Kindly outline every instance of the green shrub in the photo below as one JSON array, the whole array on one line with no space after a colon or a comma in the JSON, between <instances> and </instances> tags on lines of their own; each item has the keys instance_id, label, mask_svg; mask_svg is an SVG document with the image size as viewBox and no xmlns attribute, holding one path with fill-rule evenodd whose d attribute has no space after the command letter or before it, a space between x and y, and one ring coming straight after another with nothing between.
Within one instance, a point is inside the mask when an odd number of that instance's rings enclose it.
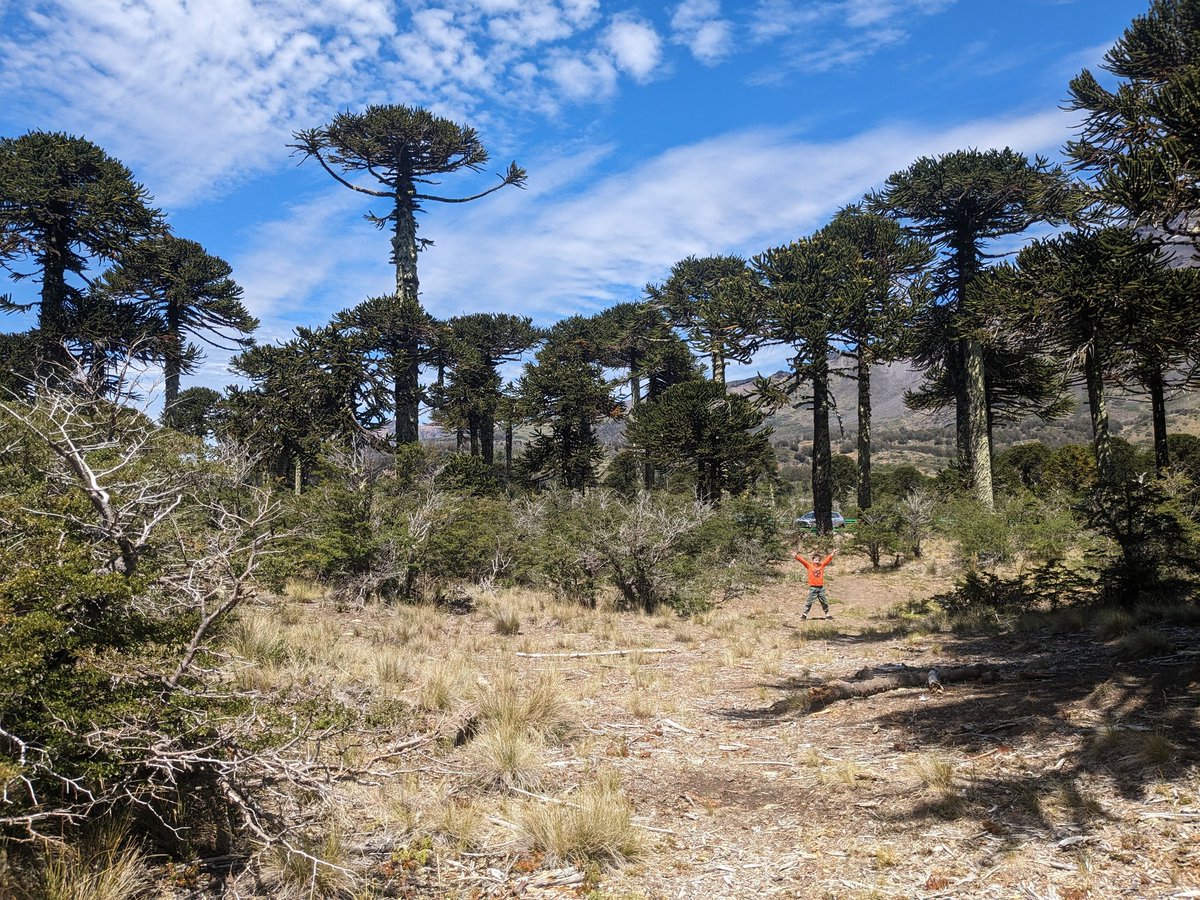
<instances>
[{"instance_id":1,"label":"green shrub","mask_svg":"<svg viewBox=\"0 0 1200 900\"><path fill-rule=\"evenodd\" d=\"M895 498L887 497L868 509L859 512L854 533L853 549L863 554L871 561L873 568L878 569L884 557L892 557L897 565L906 546L903 533L905 525L899 503Z\"/></svg>"}]
</instances>

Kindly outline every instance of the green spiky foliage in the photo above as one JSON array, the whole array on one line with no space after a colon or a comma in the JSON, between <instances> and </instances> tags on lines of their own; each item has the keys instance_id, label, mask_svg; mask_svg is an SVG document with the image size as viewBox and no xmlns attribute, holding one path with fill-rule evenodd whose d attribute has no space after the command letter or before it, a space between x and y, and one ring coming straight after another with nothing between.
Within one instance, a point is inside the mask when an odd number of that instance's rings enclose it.
<instances>
[{"instance_id":1,"label":"green spiky foliage","mask_svg":"<svg viewBox=\"0 0 1200 900\"><path fill-rule=\"evenodd\" d=\"M953 391L960 466L970 471L974 496L988 507L992 504L990 423L995 415L989 411L988 382L1005 377L1006 371L988 367L985 351L988 334L971 318L965 306L966 293L996 255L988 251L997 240L1019 234L1038 222L1062 223L1081 203L1064 172L1040 157L1033 160L1008 148L1001 150L963 150L937 157L924 157L888 178L882 190L867 197L870 208L898 219L937 250L941 258L933 273L931 286L937 302L919 328L910 353L918 365L942 381L939 387ZM1058 394L1045 396L1043 385L1039 396L1027 399L1036 405L1058 403Z\"/></svg>"},{"instance_id":2,"label":"green spiky foliage","mask_svg":"<svg viewBox=\"0 0 1200 900\"><path fill-rule=\"evenodd\" d=\"M494 463L496 422L503 395L499 366L517 360L544 338L544 331L534 326L530 318L506 313L478 313L454 317L444 324L443 356L435 404L438 420L449 428L464 428L469 436L471 456L479 456L488 467Z\"/></svg>"},{"instance_id":3,"label":"green spiky foliage","mask_svg":"<svg viewBox=\"0 0 1200 900\"><path fill-rule=\"evenodd\" d=\"M154 354L162 360L165 383L164 409L169 411L180 395L180 375L191 373L203 355L191 338L225 350L245 349L253 343L249 335L260 325L242 303L242 288L231 278L232 269L224 260L207 252L199 243L167 234L138 242L123 254L120 263L104 274L99 290L118 302L135 304L141 314L155 322Z\"/></svg>"},{"instance_id":4,"label":"green spiky foliage","mask_svg":"<svg viewBox=\"0 0 1200 900\"><path fill-rule=\"evenodd\" d=\"M364 366L371 372L381 397L386 391L390 396L389 406L395 417L395 436L397 443L411 443L417 439L419 404L424 395L419 384L420 365L431 357L439 335L438 324L423 308L415 295L403 295L399 293L370 298L334 317L331 327L349 340L364 356Z\"/></svg>"},{"instance_id":5,"label":"green spiky foliage","mask_svg":"<svg viewBox=\"0 0 1200 900\"><path fill-rule=\"evenodd\" d=\"M533 362L526 364L518 386L521 408L526 419L537 427L521 461L526 476L534 483L557 482L572 490L584 491L596 483L597 466L604 453L596 431L599 422L621 416L621 406L602 364L604 349L593 320L578 315L558 322L551 330Z\"/></svg>"},{"instance_id":6,"label":"green spiky foliage","mask_svg":"<svg viewBox=\"0 0 1200 900\"><path fill-rule=\"evenodd\" d=\"M38 298L38 332L44 356L61 362L64 343L74 339L79 316L86 304L85 273L95 260L117 260L136 242L161 229L161 216L144 187L135 182L128 168L85 139L61 133L33 131L16 138L0 138L0 264L18 279L32 277L41 283Z\"/></svg>"},{"instance_id":7,"label":"green spiky foliage","mask_svg":"<svg viewBox=\"0 0 1200 900\"><path fill-rule=\"evenodd\" d=\"M491 158L474 129L434 115L425 109L398 105L371 105L362 113L341 112L325 126L293 133L297 143L289 145L304 159L315 158L328 174L345 187L368 196L388 200L391 208L383 215L367 214L368 221L393 231L391 260L395 268L395 293L404 308L420 303L416 253L430 242L418 240L416 215L424 203L463 203L478 199L506 186L524 186L527 172L513 162L496 186L467 197L453 198L427 192L426 185L437 184L437 177L462 171L480 172ZM396 386L396 437L400 443L417 442L420 394L419 361L415 352L416 337L403 339L408 364ZM373 187L353 179L363 174L374 180Z\"/></svg>"},{"instance_id":8,"label":"green spiky foliage","mask_svg":"<svg viewBox=\"0 0 1200 900\"><path fill-rule=\"evenodd\" d=\"M831 532L833 490L830 433L830 361L835 336L842 334L849 323L851 290L855 273L855 254L852 246L820 233L756 255L750 263L760 282L757 294L764 335L771 342L788 346L792 353L790 375L785 383L771 388L791 400L806 393L812 410L814 427L812 481L818 532Z\"/></svg>"},{"instance_id":9,"label":"green spiky foliage","mask_svg":"<svg viewBox=\"0 0 1200 900\"><path fill-rule=\"evenodd\" d=\"M1151 226L1195 247L1200 244L1200 233L1196 229L1200 198L1200 0L1152 0L1148 11L1134 20L1105 56L1101 68L1121 80L1114 91L1103 86L1092 72L1086 69L1070 82L1070 109L1087 113L1076 140L1068 143L1066 150L1078 168L1091 173L1098 196L1110 212L1120 217L1131 215L1140 224Z\"/></svg>"},{"instance_id":10,"label":"green spiky foliage","mask_svg":"<svg viewBox=\"0 0 1200 900\"><path fill-rule=\"evenodd\" d=\"M1164 387L1169 373L1196 352L1194 304L1198 283L1194 270L1172 270L1157 245L1122 228L1073 232L1034 243L1020 252L1015 273L1006 273L1001 289L992 293L991 306L1016 329L1028 332L1039 345L1068 364L1087 389L1097 467L1102 479L1110 482L1115 472L1105 393L1106 382L1123 379L1144 387L1152 398L1156 449L1161 469L1168 464Z\"/></svg>"},{"instance_id":11,"label":"green spiky foliage","mask_svg":"<svg viewBox=\"0 0 1200 900\"><path fill-rule=\"evenodd\" d=\"M711 361L712 380L723 385L728 361L749 363L758 345L758 319L753 297L752 280L745 260L736 256L714 256L701 258L690 256L674 264L668 279L661 285L647 284L646 293L649 300L664 311L671 325L684 331L693 350Z\"/></svg>"},{"instance_id":12,"label":"green spiky foliage","mask_svg":"<svg viewBox=\"0 0 1200 900\"><path fill-rule=\"evenodd\" d=\"M770 442L771 428L761 428L765 414L742 395L726 394L723 385L708 381L692 381L671 386L655 402L643 404L633 411L625 433L628 442L643 452L654 465L664 471L689 471L694 477L697 500L707 503L719 503L725 493L742 493L759 478L775 468Z\"/></svg>"},{"instance_id":13,"label":"green spiky foliage","mask_svg":"<svg viewBox=\"0 0 1200 900\"><path fill-rule=\"evenodd\" d=\"M179 432L201 438L214 434L217 429L222 395L217 391L210 388L197 386L183 390L172 405L163 413L163 424Z\"/></svg>"},{"instance_id":14,"label":"green spiky foliage","mask_svg":"<svg viewBox=\"0 0 1200 900\"><path fill-rule=\"evenodd\" d=\"M262 457L270 475L279 479L291 474L295 492L300 494L306 474L314 468L324 446L331 441L346 443L359 437L377 443L376 434L383 428L388 408L362 343L329 327L321 329L296 328L296 337L281 345L258 345L231 359L230 367L251 382L250 388L230 387L219 409L219 432L254 450Z\"/></svg>"},{"instance_id":15,"label":"green spiky foliage","mask_svg":"<svg viewBox=\"0 0 1200 900\"><path fill-rule=\"evenodd\" d=\"M848 316L843 354L855 360L857 389L857 502L860 510L872 506L871 466L871 366L895 361L903 352L905 336L925 312L931 299L927 284L927 270L934 260L934 253L927 243L905 231L891 218L850 205L839 212L822 231L828 236L849 245L856 255L853 280L848 287Z\"/></svg>"}]
</instances>

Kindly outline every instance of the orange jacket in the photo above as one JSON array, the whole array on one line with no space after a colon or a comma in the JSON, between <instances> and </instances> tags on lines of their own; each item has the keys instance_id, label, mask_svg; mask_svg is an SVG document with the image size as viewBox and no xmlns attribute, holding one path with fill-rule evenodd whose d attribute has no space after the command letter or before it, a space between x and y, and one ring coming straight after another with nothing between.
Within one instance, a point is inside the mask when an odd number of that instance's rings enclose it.
<instances>
[{"instance_id":1,"label":"orange jacket","mask_svg":"<svg viewBox=\"0 0 1200 900\"><path fill-rule=\"evenodd\" d=\"M814 563L807 557L800 555L796 555L795 559L804 565L808 573L808 585L818 587L824 586L824 570L833 558L833 554L829 554L823 561L818 564Z\"/></svg>"}]
</instances>

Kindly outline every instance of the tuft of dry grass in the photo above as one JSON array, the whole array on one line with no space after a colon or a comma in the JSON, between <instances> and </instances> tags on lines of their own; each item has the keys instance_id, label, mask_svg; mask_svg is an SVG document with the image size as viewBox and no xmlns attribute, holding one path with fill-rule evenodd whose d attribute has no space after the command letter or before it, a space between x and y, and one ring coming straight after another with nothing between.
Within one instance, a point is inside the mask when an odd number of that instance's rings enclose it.
<instances>
[{"instance_id":1,"label":"tuft of dry grass","mask_svg":"<svg viewBox=\"0 0 1200 900\"><path fill-rule=\"evenodd\" d=\"M323 833L292 839L300 854L282 846L274 846L264 854L262 862L262 878L272 890L270 896L284 899L317 897L350 900L354 897L358 880L350 868L350 852L339 826L331 824Z\"/></svg>"},{"instance_id":2,"label":"tuft of dry grass","mask_svg":"<svg viewBox=\"0 0 1200 900\"><path fill-rule=\"evenodd\" d=\"M231 650L244 659L262 665L280 665L287 659L288 647L283 628L275 618L261 610L250 610L241 614L228 628L227 641Z\"/></svg>"},{"instance_id":3,"label":"tuft of dry grass","mask_svg":"<svg viewBox=\"0 0 1200 900\"><path fill-rule=\"evenodd\" d=\"M77 844L51 850L46 857L42 881L42 900L131 900L149 895L152 884L143 853L135 847L125 846L127 830L124 824L113 822L96 827Z\"/></svg>"},{"instance_id":4,"label":"tuft of dry grass","mask_svg":"<svg viewBox=\"0 0 1200 900\"><path fill-rule=\"evenodd\" d=\"M580 863L617 864L636 857L641 849L640 835L632 822L633 807L621 791L619 777L611 771L601 771L595 780L571 795L570 801L558 804L532 802L526 806L517 819L534 850L540 851L557 860Z\"/></svg>"},{"instance_id":5,"label":"tuft of dry grass","mask_svg":"<svg viewBox=\"0 0 1200 900\"><path fill-rule=\"evenodd\" d=\"M956 776L954 763L939 755L931 753L924 753L916 756L912 761L913 771L925 788L944 795L954 793L956 785Z\"/></svg>"},{"instance_id":6,"label":"tuft of dry grass","mask_svg":"<svg viewBox=\"0 0 1200 900\"><path fill-rule=\"evenodd\" d=\"M474 849L480 846L486 823L486 814L481 804L469 798L453 798L443 805L436 824L437 830L448 839L453 848L460 851Z\"/></svg>"},{"instance_id":7,"label":"tuft of dry grass","mask_svg":"<svg viewBox=\"0 0 1200 900\"><path fill-rule=\"evenodd\" d=\"M495 633L504 636L512 636L520 633L522 621L520 608L510 602L495 602L488 605L487 613Z\"/></svg>"},{"instance_id":8,"label":"tuft of dry grass","mask_svg":"<svg viewBox=\"0 0 1200 900\"><path fill-rule=\"evenodd\" d=\"M1098 612L1092 620L1091 628L1094 634L1101 640L1111 640L1123 637L1136 629L1138 625L1137 619L1127 611L1119 609L1105 609Z\"/></svg>"},{"instance_id":9,"label":"tuft of dry grass","mask_svg":"<svg viewBox=\"0 0 1200 900\"><path fill-rule=\"evenodd\" d=\"M466 765L480 783L486 786L516 787L525 789L536 787L540 782L545 763L544 742L539 734L512 721L494 723L479 731L464 750Z\"/></svg>"},{"instance_id":10,"label":"tuft of dry grass","mask_svg":"<svg viewBox=\"0 0 1200 900\"><path fill-rule=\"evenodd\" d=\"M578 715L574 704L564 691L560 680L554 673L542 672L530 684L523 684L520 675L514 670L505 670L495 675L488 685L480 689L476 700L479 720L485 725L504 726L530 731L547 739L561 741L578 726Z\"/></svg>"},{"instance_id":11,"label":"tuft of dry grass","mask_svg":"<svg viewBox=\"0 0 1200 900\"><path fill-rule=\"evenodd\" d=\"M319 601L327 597L327 590L318 583L305 579L290 577L285 580L282 592L283 596L293 601L310 603Z\"/></svg>"},{"instance_id":12,"label":"tuft of dry grass","mask_svg":"<svg viewBox=\"0 0 1200 900\"><path fill-rule=\"evenodd\" d=\"M467 687L475 670L470 661L459 653L437 660L426 670L417 692L417 705L427 711L441 711L448 710L467 695Z\"/></svg>"},{"instance_id":13,"label":"tuft of dry grass","mask_svg":"<svg viewBox=\"0 0 1200 900\"><path fill-rule=\"evenodd\" d=\"M1123 635L1117 642L1117 651L1123 658L1132 660L1152 658L1172 654L1176 648L1168 636L1152 628L1143 627Z\"/></svg>"}]
</instances>

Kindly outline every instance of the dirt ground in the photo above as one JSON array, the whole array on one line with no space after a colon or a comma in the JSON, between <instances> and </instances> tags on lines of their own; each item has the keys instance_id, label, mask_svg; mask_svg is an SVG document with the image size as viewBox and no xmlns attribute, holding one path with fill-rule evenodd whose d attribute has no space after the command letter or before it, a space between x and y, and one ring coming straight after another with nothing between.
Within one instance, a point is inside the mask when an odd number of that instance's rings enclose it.
<instances>
[{"instance_id":1,"label":"dirt ground","mask_svg":"<svg viewBox=\"0 0 1200 900\"><path fill-rule=\"evenodd\" d=\"M1123 662L1118 647L1085 631L1054 635L1047 630L987 636L907 633L884 614L898 603L929 596L948 584L951 574L932 563L876 574L854 559L839 559L827 574L834 621L799 621L805 588L798 564L764 589L688 621L671 615L578 611L530 594L496 600L520 610L517 634L497 634L493 602L483 596L469 613L438 613L438 638L424 652L429 659L468 647L481 684L507 666L529 684L546 672L566 686L582 721L579 736L547 751L544 776L533 791L484 791L485 828L412 879L385 883L383 896L588 896L592 898L968 898L1200 897L1200 657L1195 626L1162 627L1173 648L1152 659ZM619 772L642 842L641 853L622 865L585 871L529 852L516 828L513 803L570 803L571 792L601 769ZM894 690L810 711L807 688L869 668L880 671L983 663L995 668L990 680ZM451 773L469 769L463 747L439 746L412 763ZM364 640L384 625L376 618L406 614L393 610L361 613L338 640ZM463 712L452 703L422 726L434 731ZM573 655L636 649L628 655Z\"/></svg>"}]
</instances>

